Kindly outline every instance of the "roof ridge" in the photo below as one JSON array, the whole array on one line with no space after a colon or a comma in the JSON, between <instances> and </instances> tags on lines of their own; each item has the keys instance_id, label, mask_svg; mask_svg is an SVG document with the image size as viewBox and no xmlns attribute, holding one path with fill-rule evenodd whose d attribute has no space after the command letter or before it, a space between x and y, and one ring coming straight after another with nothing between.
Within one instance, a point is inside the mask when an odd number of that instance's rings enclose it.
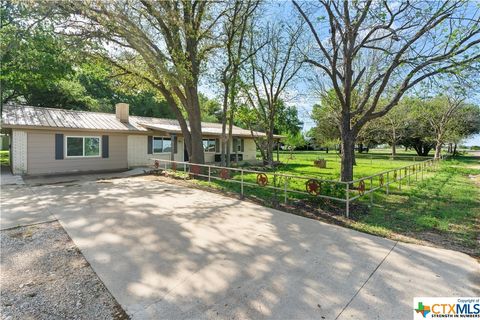
<instances>
[{"instance_id":1,"label":"roof ridge","mask_svg":"<svg viewBox=\"0 0 480 320\"><path fill-rule=\"evenodd\" d=\"M3 106L6 107L23 107L37 109L45 109L55 111L62 111L78 113L91 113L105 115L115 116L117 114L113 113L102 112L96 111L78 110L61 108L43 107L35 106L20 104L7 104ZM129 115L129 117L164 120L172 120L178 122L178 119L170 118L166 118L154 117L134 115ZM209 125L208 124L220 125L223 123L217 122L209 122L201 121L202 125L203 124ZM249 130L237 126L233 125L235 127L240 129ZM187 123L189 122L187 119Z\"/></svg>"}]
</instances>

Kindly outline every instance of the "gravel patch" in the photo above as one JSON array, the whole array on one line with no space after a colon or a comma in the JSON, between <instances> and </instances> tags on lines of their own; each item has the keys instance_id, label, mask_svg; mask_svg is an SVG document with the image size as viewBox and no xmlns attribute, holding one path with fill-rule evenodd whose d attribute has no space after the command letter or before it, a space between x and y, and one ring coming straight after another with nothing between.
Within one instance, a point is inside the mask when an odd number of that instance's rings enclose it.
<instances>
[{"instance_id":1,"label":"gravel patch","mask_svg":"<svg viewBox=\"0 0 480 320\"><path fill-rule=\"evenodd\" d=\"M56 221L0 231L0 245L1 249L0 264L0 319L130 319L124 311L109 292L59 223Z\"/></svg>"}]
</instances>

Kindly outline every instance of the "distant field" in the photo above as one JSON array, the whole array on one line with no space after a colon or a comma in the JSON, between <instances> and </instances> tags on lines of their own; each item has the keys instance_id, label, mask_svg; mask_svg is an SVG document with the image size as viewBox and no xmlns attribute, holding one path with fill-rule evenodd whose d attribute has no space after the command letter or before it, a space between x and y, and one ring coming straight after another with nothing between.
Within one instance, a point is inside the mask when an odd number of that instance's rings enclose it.
<instances>
[{"instance_id":1,"label":"distant field","mask_svg":"<svg viewBox=\"0 0 480 320\"><path fill-rule=\"evenodd\" d=\"M281 151L279 159L283 164L277 168L279 172L297 175L304 175L313 176L320 179L335 180L339 179L340 175L340 155L333 151L327 153L323 151L302 151L290 153ZM415 154L410 152L401 152L393 159L386 150L374 150L374 152L364 153L356 153L356 165L354 169L354 179L357 179L375 174L387 170L405 166L411 164L415 161L423 161L429 157L419 157ZM323 169L316 167L313 162L318 159L325 159L327 162L327 168Z\"/></svg>"}]
</instances>

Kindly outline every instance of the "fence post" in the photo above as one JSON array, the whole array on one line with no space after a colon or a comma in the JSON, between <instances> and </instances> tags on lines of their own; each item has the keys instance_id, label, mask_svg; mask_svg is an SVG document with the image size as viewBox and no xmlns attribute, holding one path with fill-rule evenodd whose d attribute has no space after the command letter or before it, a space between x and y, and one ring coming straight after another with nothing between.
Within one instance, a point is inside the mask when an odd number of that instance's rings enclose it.
<instances>
[{"instance_id":1,"label":"fence post","mask_svg":"<svg viewBox=\"0 0 480 320\"><path fill-rule=\"evenodd\" d=\"M415 171L415 180L417 183L418 179L418 166Z\"/></svg>"},{"instance_id":2,"label":"fence post","mask_svg":"<svg viewBox=\"0 0 480 320\"><path fill-rule=\"evenodd\" d=\"M389 192L389 172L387 172L387 177L386 181L387 179L386 188L386 193L388 196Z\"/></svg>"},{"instance_id":3,"label":"fence post","mask_svg":"<svg viewBox=\"0 0 480 320\"><path fill-rule=\"evenodd\" d=\"M186 180L187 176L186 168L186 164L185 161L183 165L184 169L184 180Z\"/></svg>"},{"instance_id":4,"label":"fence post","mask_svg":"<svg viewBox=\"0 0 480 320\"><path fill-rule=\"evenodd\" d=\"M399 178L399 189L401 192L402 182L402 170L399 170L399 174L398 172Z\"/></svg>"},{"instance_id":5,"label":"fence post","mask_svg":"<svg viewBox=\"0 0 480 320\"><path fill-rule=\"evenodd\" d=\"M346 217L349 218L349 184L347 181L346 186Z\"/></svg>"},{"instance_id":6,"label":"fence post","mask_svg":"<svg viewBox=\"0 0 480 320\"><path fill-rule=\"evenodd\" d=\"M421 180L423 183L423 179L424 171L426 167L425 163L423 163L421 169Z\"/></svg>"},{"instance_id":7,"label":"fence post","mask_svg":"<svg viewBox=\"0 0 480 320\"><path fill-rule=\"evenodd\" d=\"M412 172L411 167L408 167L407 172L408 172L407 175L407 184L410 185L410 182L411 170Z\"/></svg>"},{"instance_id":8,"label":"fence post","mask_svg":"<svg viewBox=\"0 0 480 320\"><path fill-rule=\"evenodd\" d=\"M241 170L241 196L243 199L244 195L244 172L245 171Z\"/></svg>"},{"instance_id":9,"label":"fence post","mask_svg":"<svg viewBox=\"0 0 480 320\"><path fill-rule=\"evenodd\" d=\"M287 204L287 178L285 178L284 183L284 203Z\"/></svg>"},{"instance_id":10,"label":"fence post","mask_svg":"<svg viewBox=\"0 0 480 320\"><path fill-rule=\"evenodd\" d=\"M373 177L371 177L370 180L370 192L371 190L370 195L370 206L373 206L373 190L372 192L373 186Z\"/></svg>"},{"instance_id":11,"label":"fence post","mask_svg":"<svg viewBox=\"0 0 480 320\"><path fill-rule=\"evenodd\" d=\"M210 185L211 179L211 168L212 167L208 166L208 181Z\"/></svg>"}]
</instances>

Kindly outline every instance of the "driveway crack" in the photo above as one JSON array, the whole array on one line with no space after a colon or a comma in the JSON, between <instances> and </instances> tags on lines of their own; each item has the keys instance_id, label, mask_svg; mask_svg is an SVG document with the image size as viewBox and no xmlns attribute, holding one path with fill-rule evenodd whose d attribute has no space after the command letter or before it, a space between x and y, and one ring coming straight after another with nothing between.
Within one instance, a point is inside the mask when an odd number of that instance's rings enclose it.
<instances>
[{"instance_id":1,"label":"driveway crack","mask_svg":"<svg viewBox=\"0 0 480 320\"><path fill-rule=\"evenodd\" d=\"M397 240L389 251L376 267L370 274L363 284L361 286L355 293L352 297L340 312L335 318L335 320L339 319L339 318L343 312L347 309L352 302L374 274L384 262L391 253L395 248L398 243L398 241Z\"/></svg>"}]
</instances>

